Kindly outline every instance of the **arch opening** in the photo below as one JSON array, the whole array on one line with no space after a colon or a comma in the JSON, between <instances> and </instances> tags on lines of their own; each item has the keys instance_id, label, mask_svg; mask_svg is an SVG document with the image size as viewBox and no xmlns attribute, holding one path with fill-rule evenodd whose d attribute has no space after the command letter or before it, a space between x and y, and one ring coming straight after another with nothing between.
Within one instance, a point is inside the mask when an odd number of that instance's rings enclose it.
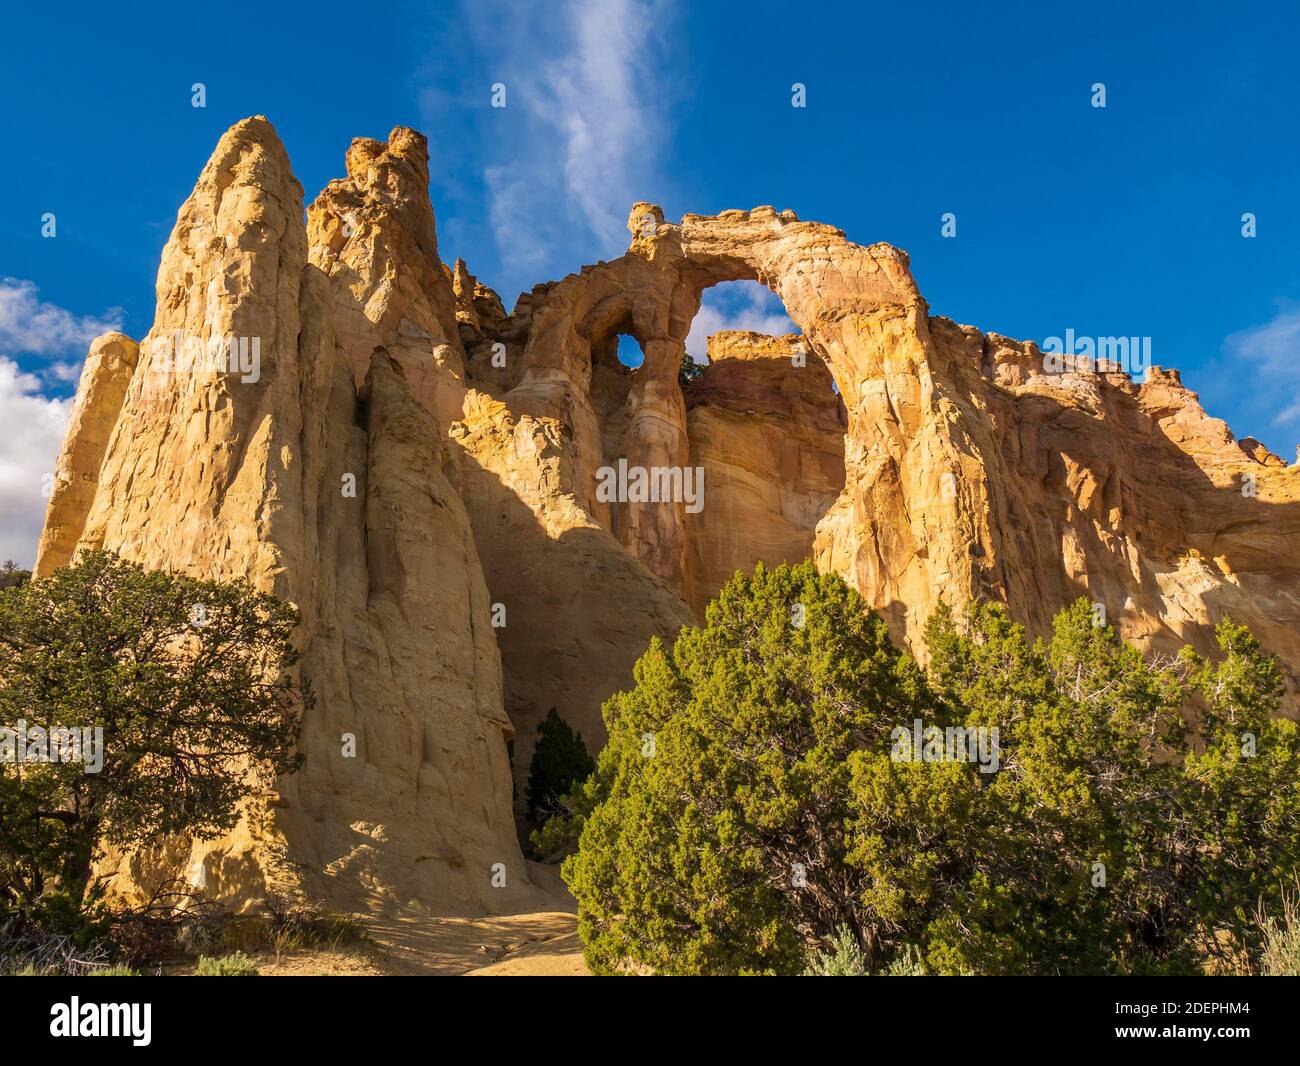
<instances>
[{"instance_id":1,"label":"arch opening","mask_svg":"<svg viewBox=\"0 0 1300 1066\"><path fill-rule=\"evenodd\" d=\"M590 346L591 357L588 399L595 414L600 456L593 469L598 481L602 471L616 468L620 459L626 462L631 461L636 450L634 441L629 440L629 428L638 405L636 397L641 372L646 363L645 345L634 329L629 311L609 324L592 338ZM626 501L618 497L604 498L598 492L593 500L594 514L615 537L626 544L630 527Z\"/></svg>"},{"instance_id":2,"label":"arch opening","mask_svg":"<svg viewBox=\"0 0 1300 1066\"><path fill-rule=\"evenodd\" d=\"M644 363L645 359L645 350L633 334L619 332L616 336L616 356L619 363L631 370L639 369Z\"/></svg>"}]
</instances>

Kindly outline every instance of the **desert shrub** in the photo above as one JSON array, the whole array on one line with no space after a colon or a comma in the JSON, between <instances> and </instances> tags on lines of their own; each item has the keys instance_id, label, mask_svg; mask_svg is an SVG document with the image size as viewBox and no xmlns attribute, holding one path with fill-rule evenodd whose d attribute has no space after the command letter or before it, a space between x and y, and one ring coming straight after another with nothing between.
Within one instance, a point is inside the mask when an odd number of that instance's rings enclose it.
<instances>
[{"instance_id":1,"label":"desert shrub","mask_svg":"<svg viewBox=\"0 0 1300 1066\"><path fill-rule=\"evenodd\" d=\"M829 945L811 956L802 976L868 976L871 971L857 939L847 927L841 926L831 937Z\"/></svg>"},{"instance_id":2,"label":"desert shrub","mask_svg":"<svg viewBox=\"0 0 1300 1066\"><path fill-rule=\"evenodd\" d=\"M1278 917L1270 916L1261 908L1258 921L1260 932L1260 944L1257 963L1253 971L1262 976L1300 976L1300 896L1289 892L1283 897Z\"/></svg>"},{"instance_id":3,"label":"desert shrub","mask_svg":"<svg viewBox=\"0 0 1300 1066\"><path fill-rule=\"evenodd\" d=\"M267 920L263 929L263 939L258 946L271 949L279 956L285 952L309 947L336 950L345 945L360 943L365 940L365 933L359 921L351 916L327 911L308 901L272 893L267 898Z\"/></svg>"},{"instance_id":4,"label":"desert shrub","mask_svg":"<svg viewBox=\"0 0 1300 1066\"><path fill-rule=\"evenodd\" d=\"M20 939L6 939L0 930L0 939L4 939L4 946L0 950L0 976L83 976L110 965L111 947L106 941L96 942L87 947L79 946L72 937L29 929Z\"/></svg>"},{"instance_id":5,"label":"desert shrub","mask_svg":"<svg viewBox=\"0 0 1300 1066\"><path fill-rule=\"evenodd\" d=\"M902 951L884 967L880 974L884 976L930 976L930 971L926 965L920 949L912 945L906 945Z\"/></svg>"},{"instance_id":6,"label":"desert shrub","mask_svg":"<svg viewBox=\"0 0 1300 1066\"><path fill-rule=\"evenodd\" d=\"M219 957L200 956L195 976L255 976L259 974L255 962L245 954L237 952Z\"/></svg>"},{"instance_id":7,"label":"desert shrub","mask_svg":"<svg viewBox=\"0 0 1300 1066\"><path fill-rule=\"evenodd\" d=\"M1094 618L1083 600L1057 615L1051 641L1031 641L1000 606L976 606L960 618L940 609L927 627L928 669L891 645L885 625L843 581L805 564L736 577L708 608L703 628L683 628L671 652L655 640L634 669L634 688L611 697L603 709L610 739L594 776L576 791L579 845L562 870L577 899L587 961L596 972L800 973L808 958L851 928L870 972L926 970L940 974L1192 972L1209 957L1257 949L1263 935L1251 917L1255 900L1274 901L1300 861L1300 745L1295 724L1276 717L1282 689L1276 666L1245 629L1226 621L1218 627L1219 655L1214 664L1185 649L1179 656L1149 661ZM998 739L977 761L945 755L945 729ZM938 758L914 750L913 731L938 741Z\"/></svg>"},{"instance_id":8,"label":"desert shrub","mask_svg":"<svg viewBox=\"0 0 1300 1066\"><path fill-rule=\"evenodd\" d=\"M141 976L141 971L122 964L114 964L107 966L91 970L88 975L93 976L119 977L120 976Z\"/></svg>"},{"instance_id":9,"label":"desert shrub","mask_svg":"<svg viewBox=\"0 0 1300 1066\"><path fill-rule=\"evenodd\" d=\"M832 937L828 945L810 956L802 976L871 976L873 972L858 940L847 927L840 927ZM905 945L895 958L874 973L881 976L926 976L930 973L919 949L911 945Z\"/></svg>"},{"instance_id":10,"label":"desert shrub","mask_svg":"<svg viewBox=\"0 0 1300 1066\"><path fill-rule=\"evenodd\" d=\"M283 894L269 893L262 911L245 914L231 914L212 901L195 897L177 884L160 891L151 902L112 917L112 941L118 957L135 964L150 964L185 956L209 955L214 957L244 953L271 952L277 957L301 948L319 948L332 951L366 941L363 925L352 916L329 912L312 903Z\"/></svg>"},{"instance_id":11,"label":"desert shrub","mask_svg":"<svg viewBox=\"0 0 1300 1066\"><path fill-rule=\"evenodd\" d=\"M88 898L79 900L56 886L34 900L12 904L0 913L0 975L11 973L38 973L44 975L79 975L106 964L114 953L111 937L111 917L97 892L86 893Z\"/></svg>"}]
</instances>

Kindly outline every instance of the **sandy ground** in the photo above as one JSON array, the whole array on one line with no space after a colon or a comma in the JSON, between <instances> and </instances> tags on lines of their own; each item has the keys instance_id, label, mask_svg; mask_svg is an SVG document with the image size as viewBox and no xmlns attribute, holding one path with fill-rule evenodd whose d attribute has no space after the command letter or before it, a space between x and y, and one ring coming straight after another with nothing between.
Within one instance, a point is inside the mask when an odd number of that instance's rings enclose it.
<instances>
[{"instance_id":1,"label":"sandy ground","mask_svg":"<svg viewBox=\"0 0 1300 1066\"><path fill-rule=\"evenodd\" d=\"M576 929L576 917L568 912L552 911L481 919L443 919L399 924L383 919L369 923L370 935L393 973L489 976L557 975L576 976L587 974Z\"/></svg>"},{"instance_id":2,"label":"sandy ground","mask_svg":"<svg viewBox=\"0 0 1300 1066\"><path fill-rule=\"evenodd\" d=\"M554 910L487 918L394 919L381 916L365 920L369 936L394 973L487 976L588 976L577 931L575 902L562 883L557 867L529 863L529 878L554 900Z\"/></svg>"},{"instance_id":3,"label":"sandy ground","mask_svg":"<svg viewBox=\"0 0 1300 1066\"><path fill-rule=\"evenodd\" d=\"M582 955L582 946L577 933L574 901L560 881L557 868L530 863L530 878L551 896L556 909L490 918L429 918L421 916L361 916L369 942L333 951L307 949L283 953L279 958L268 954L253 954L261 976L366 976L399 975L534 976L589 976ZM193 974L193 963L166 970L179 975Z\"/></svg>"}]
</instances>

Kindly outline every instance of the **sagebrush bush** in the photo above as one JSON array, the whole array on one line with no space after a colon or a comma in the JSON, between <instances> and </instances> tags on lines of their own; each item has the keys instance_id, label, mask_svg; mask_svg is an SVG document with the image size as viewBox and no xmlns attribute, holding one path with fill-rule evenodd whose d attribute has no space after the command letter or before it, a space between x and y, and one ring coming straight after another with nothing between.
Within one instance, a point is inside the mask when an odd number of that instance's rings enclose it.
<instances>
[{"instance_id":1,"label":"sagebrush bush","mask_svg":"<svg viewBox=\"0 0 1300 1066\"><path fill-rule=\"evenodd\" d=\"M1300 896L1288 892L1282 901L1279 917L1266 916L1261 909L1260 926L1262 943L1260 948L1255 972L1263 976L1300 976Z\"/></svg>"},{"instance_id":2,"label":"sagebrush bush","mask_svg":"<svg viewBox=\"0 0 1300 1066\"><path fill-rule=\"evenodd\" d=\"M259 972L255 962L241 951L220 957L200 956L196 970L196 976L256 976Z\"/></svg>"},{"instance_id":3,"label":"sagebrush bush","mask_svg":"<svg viewBox=\"0 0 1300 1066\"><path fill-rule=\"evenodd\" d=\"M871 972L866 958L852 932L846 926L841 926L831 938L829 946L813 955L803 973L804 976L868 976Z\"/></svg>"}]
</instances>

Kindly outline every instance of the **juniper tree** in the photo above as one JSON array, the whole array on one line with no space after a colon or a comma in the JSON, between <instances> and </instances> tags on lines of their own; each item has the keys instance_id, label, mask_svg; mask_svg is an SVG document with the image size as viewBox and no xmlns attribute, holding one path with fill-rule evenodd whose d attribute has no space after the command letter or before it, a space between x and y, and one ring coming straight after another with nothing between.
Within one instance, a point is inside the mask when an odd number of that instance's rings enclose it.
<instances>
[{"instance_id":1,"label":"juniper tree","mask_svg":"<svg viewBox=\"0 0 1300 1066\"><path fill-rule=\"evenodd\" d=\"M577 853L564 862L564 876L580 902L579 920L589 962L597 971L612 972L631 964L669 973L801 972L808 948L843 926L861 934L860 874L848 865L851 756L856 749L886 745L890 729L929 702L917 663L891 645L885 625L843 581L805 566L764 569L733 580L707 609L704 627L683 629L670 653L657 639L635 666L633 690L612 696L603 709L610 739L584 795L588 808Z\"/></svg>"},{"instance_id":2,"label":"juniper tree","mask_svg":"<svg viewBox=\"0 0 1300 1066\"><path fill-rule=\"evenodd\" d=\"M239 581L220 582L150 571L105 552L90 552L44 579L0 592L0 727L11 746L0 766L0 904L28 906L53 886L81 901L97 849L105 843L136 845L178 832L210 837L234 826L239 800L278 774L293 771L300 761L293 753L300 713L311 697L296 678L293 634L299 618L294 608ZM49 730L73 730L78 738L102 729L102 767L87 767L84 748L78 761L28 761L27 756Z\"/></svg>"},{"instance_id":3,"label":"juniper tree","mask_svg":"<svg viewBox=\"0 0 1300 1066\"><path fill-rule=\"evenodd\" d=\"M1300 862L1300 741L1295 724L1277 717L1282 686L1274 662L1242 627L1221 623L1214 663L1191 652L1148 659L1095 620L1086 600L1059 613L1051 641L1032 641L1001 606L977 605L959 617L941 608L927 625L928 668L892 646L884 623L845 582L802 563L735 578L707 609L704 627L683 629L670 651L656 639L634 668L633 685L603 707L610 739L593 776L572 797L579 846L562 870L576 897L588 962L598 973L645 969L666 973L802 972L808 959L851 934L873 973L911 962L937 973L1088 973L1192 970L1217 952L1250 951L1259 935L1253 909L1275 899ZM935 729L998 730L996 771L961 758L900 759L890 734L919 719Z\"/></svg>"}]
</instances>

